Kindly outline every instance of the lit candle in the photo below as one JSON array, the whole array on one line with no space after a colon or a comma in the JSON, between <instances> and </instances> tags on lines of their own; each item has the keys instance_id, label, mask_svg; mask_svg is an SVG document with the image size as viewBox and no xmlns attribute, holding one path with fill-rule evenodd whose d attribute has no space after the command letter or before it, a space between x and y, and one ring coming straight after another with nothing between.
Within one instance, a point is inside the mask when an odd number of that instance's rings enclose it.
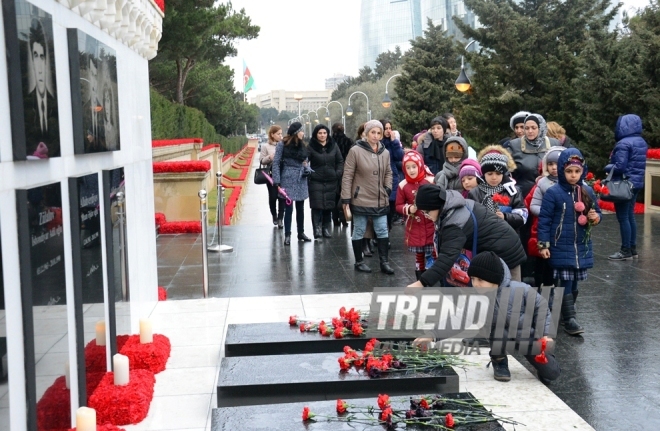
<instances>
[{"instance_id":1,"label":"lit candle","mask_svg":"<svg viewBox=\"0 0 660 431\"><path fill-rule=\"evenodd\" d=\"M152 323L149 319L140 319L140 343L142 344L153 343Z\"/></svg>"},{"instance_id":2,"label":"lit candle","mask_svg":"<svg viewBox=\"0 0 660 431\"><path fill-rule=\"evenodd\" d=\"M65 378L66 388L69 389L70 389L70 365L69 361L66 361L65 364Z\"/></svg>"},{"instance_id":3,"label":"lit candle","mask_svg":"<svg viewBox=\"0 0 660 431\"><path fill-rule=\"evenodd\" d=\"M113 357L114 383L115 385L119 386L123 386L129 384L129 360L127 356L119 354L115 354Z\"/></svg>"},{"instance_id":4,"label":"lit candle","mask_svg":"<svg viewBox=\"0 0 660 431\"><path fill-rule=\"evenodd\" d=\"M96 342L97 346L105 346L106 344L106 333L105 322L103 321L98 321L96 324L95 328L96 332Z\"/></svg>"},{"instance_id":5,"label":"lit candle","mask_svg":"<svg viewBox=\"0 0 660 431\"><path fill-rule=\"evenodd\" d=\"M76 416L76 431L96 431L96 412L94 409L86 407L81 407L77 409Z\"/></svg>"}]
</instances>

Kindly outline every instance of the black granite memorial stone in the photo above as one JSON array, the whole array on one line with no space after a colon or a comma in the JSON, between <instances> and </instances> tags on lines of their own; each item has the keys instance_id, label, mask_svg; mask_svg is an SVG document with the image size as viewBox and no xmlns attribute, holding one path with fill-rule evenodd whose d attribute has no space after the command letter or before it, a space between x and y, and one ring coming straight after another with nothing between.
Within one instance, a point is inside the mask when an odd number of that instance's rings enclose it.
<instances>
[{"instance_id":1,"label":"black granite memorial stone","mask_svg":"<svg viewBox=\"0 0 660 431\"><path fill-rule=\"evenodd\" d=\"M96 319L83 317L83 307L87 305L104 303L103 273L103 260L101 242L99 177L96 172L82 177L69 179L69 194L71 217L72 260L74 279L74 296L75 304L78 369L83 371L85 367L84 347L93 337L95 333L95 321L104 319L104 307L88 308ZM85 373L81 371L78 380L79 405L86 405L87 401Z\"/></svg>"},{"instance_id":2,"label":"black granite memorial stone","mask_svg":"<svg viewBox=\"0 0 660 431\"><path fill-rule=\"evenodd\" d=\"M283 404L248 406L225 407L213 409L211 427L211 431L231 431L240 430L263 431L278 431L282 430L293 431L336 431L340 430L381 431L387 428L380 424L371 425L362 423L350 422L328 421L323 416L332 418L341 417L336 411L336 399L331 400L311 402L291 402ZM501 431L505 429L497 420L485 423L468 425L457 424L453 429L457 431ZM366 407L371 406L375 408L376 414L380 411L376 403L377 393L373 393L370 398L346 400L349 404ZM392 410L406 410L410 408L410 397L398 396L390 398ZM477 400L469 393L449 393L441 395L445 398L460 400ZM302 421L302 413L304 406L309 407L310 411L318 415L316 420ZM432 427L408 426L401 424L396 429L410 429L428 430ZM413 396L413 399L418 399L422 396ZM349 416L346 412L342 417ZM448 403L449 408L454 408Z\"/></svg>"},{"instance_id":3,"label":"black granite memorial stone","mask_svg":"<svg viewBox=\"0 0 660 431\"><path fill-rule=\"evenodd\" d=\"M371 378L363 371L357 371L353 368L346 372L340 372L338 361L342 354L316 353L312 354L222 358L217 387L218 407L223 407L305 401L314 401L344 398L348 399L371 396L372 394L385 393L392 395L402 395L423 392L433 393L458 392L459 378L453 368L447 367L423 373L408 372L404 371L383 374L380 378Z\"/></svg>"},{"instance_id":4,"label":"black granite memorial stone","mask_svg":"<svg viewBox=\"0 0 660 431\"><path fill-rule=\"evenodd\" d=\"M38 400L37 395L43 393L59 375L64 374L68 356L65 349L68 344L65 266L65 257L63 235L61 184L59 182L25 190L16 190L22 310L23 316L26 391L28 418L28 430L37 429L36 404ZM39 362L39 371L34 365ZM51 371L60 369L60 373Z\"/></svg>"},{"instance_id":5,"label":"black granite memorial stone","mask_svg":"<svg viewBox=\"0 0 660 431\"><path fill-rule=\"evenodd\" d=\"M126 311L130 298L128 274L125 198L125 188L124 167L111 170L102 171L103 183L103 191L106 246L106 259L109 303L108 310L111 355L117 354L116 334L130 334L130 317Z\"/></svg>"},{"instance_id":6,"label":"black granite memorial stone","mask_svg":"<svg viewBox=\"0 0 660 431\"><path fill-rule=\"evenodd\" d=\"M280 324L266 323L259 323L255 324L229 324L225 340L225 357L298 354L341 352L344 346L349 346L354 349L363 349L369 338L349 336L344 338L324 337L316 332L301 332L297 326L292 326L285 323ZM395 339L389 338L380 341L412 341L412 338L405 338Z\"/></svg>"}]
</instances>

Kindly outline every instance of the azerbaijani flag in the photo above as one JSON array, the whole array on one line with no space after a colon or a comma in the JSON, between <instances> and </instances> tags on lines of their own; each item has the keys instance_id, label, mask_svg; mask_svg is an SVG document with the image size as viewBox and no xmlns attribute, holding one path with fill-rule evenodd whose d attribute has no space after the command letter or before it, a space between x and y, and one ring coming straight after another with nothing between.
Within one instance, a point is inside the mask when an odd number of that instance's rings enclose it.
<instances>
[{"instance_id":1,"label":"azerbaijani flag","mask_svg":"<svg viewBox=\"0 0 660 431\"><path fill-rule=\"evenodd\" d=\"M255 89L254 80L244 60L243 61L243 77L244 89L244 93L246 93L252 89Z\"/></svg>"}]
</instances>

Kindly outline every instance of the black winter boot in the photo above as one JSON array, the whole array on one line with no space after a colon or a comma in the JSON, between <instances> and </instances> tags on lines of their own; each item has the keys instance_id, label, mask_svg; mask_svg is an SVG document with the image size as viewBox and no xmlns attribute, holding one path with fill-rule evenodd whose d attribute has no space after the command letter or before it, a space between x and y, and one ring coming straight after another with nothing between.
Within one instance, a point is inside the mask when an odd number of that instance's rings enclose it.
<instances>
[{"instance_id":1,"label":"black winter boot","mask_svg":"<svg viewBox=\"0 0 660 431\"><path fill-rule=\"evenodd\" d=\"M330 231L330 222L326 223L328 224L323 224L322 227L322 234L324 238L331 238L332 236L331 232Z\"/></svg>"},{"instance_id":2,"label":"black winter boot","mask_svg":"<svg viewBox=\"0 0 660 431\"><path fill-rule=\"evenodd\" d=\"M357 271L370 273L372 272L371 268L366 265L363 260L362 249L362 240L353 240L352 243L355 260L354 266Z\"/></svg>"},{"instance_id":3,"label":"black winter boot","mask_svg":"<svg viewBox=\"0 0 660 431\"><path fill-rule=\"evenodd\" d=\"M379 238L378 241L378 251L380 263L381 272L389 275L393 275L394 271L390 265L388 257L389 253L389 238Z\"/></svg>"},{"instance_id":4,"label":"black winter boot","mask_svg":"<svg viewBox=\"0 0 660 431\"><path fill-rule=\"evenodd\" d=\"M361 241L362 241L362 245L363 253L365 257L372 257L373 255L370 244L370 239L363 238Z\"/></svg>"},{"instance_id":5,"label":"black winter boot","mask_svg":"<svg viewBox=\"0 0 660 431\"><path fill-rule=\"evenodd\" d=\"M511 380L511 375L508 366L508 356L497 357L491 356L491 360L487 366L487 369L492 363L493 367L494 375L495 380L506 382Z\"/></svg>"},{"instance_id":6,"label":"black winter boot","mask_svg":"<svg viewBox=\"0 0 660 431\"><path fill-rule=\"evenodd\" d=\"M580 326L576 320L576 314L573 296L572 292L564 295L562 303L562 313L564 324L564 329L568 334L573 335L578 335L584 332L584 329Z\"/></svg>"},{"instance_id":7,"label":"black winter boot","mask_svg":"<svg viewBox=\"0 0 660 431\"><path fill-rule=\"evenodd\" d=\"M322 235L321 229L322 219L322 212L318 210L312 210L312 215L313 233L314 239L319 239Z\"/></svg>"}]
</instances>

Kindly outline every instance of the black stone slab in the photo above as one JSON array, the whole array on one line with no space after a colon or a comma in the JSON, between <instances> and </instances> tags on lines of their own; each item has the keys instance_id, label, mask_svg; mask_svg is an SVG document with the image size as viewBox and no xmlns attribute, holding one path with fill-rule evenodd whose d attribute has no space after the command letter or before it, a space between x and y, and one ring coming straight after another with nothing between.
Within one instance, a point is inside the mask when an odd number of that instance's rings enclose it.
<instances>
[{"instance_id":1,"label":"black stone slab","mask_svg":"<svg viewBox=\"0 0 660 431\"><path fill-rule=\"evenodd\" d=\"M342 352L343 347L347 345L354 349L363 349L369 338L349 336L344 338L324 337L317 332L300 332L298 326L292 326L287 323L259 323L255 324L229 324L225 340L225 357L275 355ZM412 341L412 338L379 338L380 341Z\"/></svg>"},{"instance_id":2,"label":"black stone slab","mask_svg":"<svg viewBox=\"0 0 660 431\"><path fill-rule=\"evenodd\" d=\"M319 431L342 430L381 431L385 429L382 425L369 425L341 422L329 422L319 417L317 421L302 421L302 411L305 406L309 407L310 411L320 416L336 417L336 399L327 401L286 403L274 405L226 407L213 409L211 431L233 431L238 430L275 431L285 430L290 431ZM505 429L498 421L466 426L457 425L453 430L460 431L501 431ZM360 406L373 406L378 409L376 402L377 393L369 398L349 400L349 404ZM409 397L391 397L391 404L394 409L409 409ZM476 399L469 393L443 393L443 397L463 400L470 399ZM406 426L402 424L396 429L430 429L430 427ZM422 396L413 396L414 399Z\"/></svg>"},{"instance_id":3,"label":"black stone slab","mask_svg":"<svg viewBox=\"0 0 660 431\"><path fill-rule=\"evenodd\" d=\"M350 399L370 396L374 394L404 395L412 393L450 393L459 391L459 377L452 367L448 367L425 373L401 372L385 373L381 378L370 378L363 370L359 372L353 368L346 372L340 372L338 360L344 353L315 353L295 355L233 357L222 359L217 386L218 407L227 407L245 405L272 404L289 402L330 400L340 398Z\"/></svg>"}]
</instances>

